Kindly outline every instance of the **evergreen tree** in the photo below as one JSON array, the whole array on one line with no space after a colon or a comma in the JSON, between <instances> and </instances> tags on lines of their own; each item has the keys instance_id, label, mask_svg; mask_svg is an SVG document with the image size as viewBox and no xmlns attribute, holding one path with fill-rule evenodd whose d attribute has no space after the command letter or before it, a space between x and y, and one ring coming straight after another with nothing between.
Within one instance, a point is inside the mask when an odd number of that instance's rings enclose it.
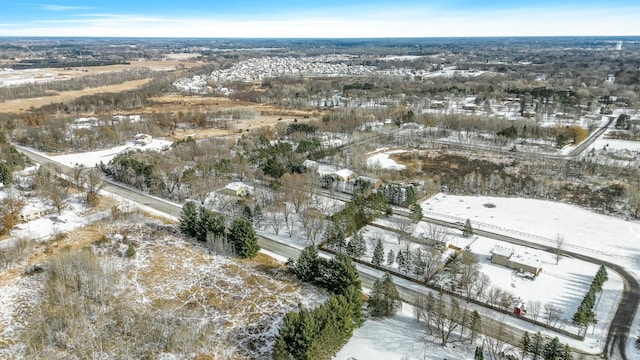
<instances>
[{"instance_id":1,"label":"evergreen tree","mask_svg":"<svg viewBox=\"0 0 640 360\"><path fill-rule=\"evenodd\" d=\"M190 237L195 237L197 232L198 214L195 202L190 201L189 200L183 207L181 212L181 216L179 224L179 228L182 233Z\"/></svg>"},{"instance_id":2,"label":"evergreen tree","mask_svg":"<svg viewBox=\"0 0 640 360\"><path fill-rule=\"evenodd\" d=\"M557 337L554 337L553 339L548 342L545 346L543 351L543 355L545 360L555 360L559 358L563 355L563 349Z\"/></svg>"},{"instance_id":3,"label":"evergreen tree","mask_svg":"<svg viewBox=\"0 0 640 360\"><path fill-rule=\"evenodd\" d=\"M533 337L533 342L532 340L530 351L532 358L532 360L538 360L542 355L543 350L544 346L544 340L540 332L537 332Z\"/></svg>"},{"instance_id":4,"label":"evergreen tree","mask_svg":"<svg viewBox=\"0 0 640 360\"><path fill-rule=\"evenodd\" d=\"M343 294L349 286L354 286L356 289L361 290L361 282L359 278L359 274L355 266L349 257L343 254L337 254L334 258L327 262L323 263L320 267L320 277L318 278L318 282L329 291L335 294Z\"/></svg>"},{"instance_id":5,"label":"evergreen tree","mask_svg":"<svg viewBox=\"0 0 640 360\"><path fill-rule=\"evenodd\" d=\"M411 212L411 220L415 225L423 219L423 212L422 207L418 204L412 204L409 208Z\"/></svg>"},{"instance_id":6,"label":"evergreen tree","mask_svg":"<svg viewBox=\"0 0 640 360\"><path fill-rule=\"evenodd\" d=\"M373 264L379 266L384 263L384 247L382 243L381 239L378 238L375 246L372 261Z\"/></svg>"},{"instance_id":7,"label":"evergreen tree","mask_svg":"<svg viewBox=\"0 0 640 360\"><path fill-rule=\"evenodd\" d=\"M462 230L463 237L468 238L474 235L474 231L471 224L470 219L467 219L464 226Z\"/></svg>"},{"instance_id":8,"label":"evergreen tree","mask_svg":"<svg viewBox=\"0 0 640 360\"><path fill-rule=\"evenodd\" d=\"M529 350L531 346L531 340L528 331L525 331L522 338L520 342L521 347L522 357L524 359L528 353Z\"/></svg>"},{"instance_id":9,"label":"evergreen tree","mask_svg":"<svg viewBox=\"0 0 640 360\"><path fill-rule=\"evenodd\" d=\"M351 315L351 319L355 327L361 327L365 320L365 316L363 308L363 300L361 290L354 286L350 286L345 289L344 297L348 300Z\"/></svg>"},{"instance_id":10,"label":"evergreen tree","mask_svg":"<svg viewBox=\"0 0 640 360\"><path fill-rule=\"evenodd\" d=\"M397 263L400 270L403 268L406 262L402 249L397 253L396 258L396 263Z\"/></svg>"},{"instance_id":11,"label":"evergreen tree","mask_svg":"<svg viewBox=\"0 0 640 360\"><path fill-rule=\"evenodd\" d=\"M362 257L366 252L366 243L363 236L361 232L356 232L351 238L348 244L346 250L347 255L357 258Z\"/></svg>"},{"instance_id":12,"label":"evergreen tree","mask_svg":"<svg viewBox=\"0 0 640 360\"><path fill-rule=\"evenodd\" d=\"M404 201L405 205L410 207L411 205L415 205L418 199L417 200L417 195L413 186L407 186L405 190L405 197Z\"/></svg>"},{"instance_id":13,"label":"evergreen tree","mask_svg":"<svg viewBox=\"0 0 640 360\"><path fill-rule=\"evenodd\" d=\"M295 274L302 282L313 282L320 274L319 266L320 264L317 248L313 245L311 245L302 250L297 261L295 262L289 262L289 270Z\"/></svg>"},{"instance_id":14,"label":"evergreen tree","mask_svg":"<svg viewBox=\"0 0 640 360\"><path fill-rule=\"evenodd\" d=\"M196 230L196 239L203 242L207 240L207 235L220 236L224 234L225 228L225 222L224 217L213 212L201 206L198 210L198 220Z\"/></svg>"},{"instance_id":15,"label":"evergreen tree","mask_svg":"<svg viewBox=\"0 0 640 360\"><path fill-rule=\"evenodd\" d=\"M325 242L329 247L334 249L339 252L344 252L346 247L345 240L345 234L341 225L335 222L337 221L332 221L329 226L325 234L326 234Z\"/></svg>"},{"instance_id":16,"label":"evergreen tree","mask_svg":"<svg viewBox=\"0 0 640 360\"><path fill-rule=\"evenodd\" d=\"M238 218L233 221L228 231L228 239L234 247L237 256L244 258L251 258L255 257L260 249L257 237L251 223L244 219Z\"/></svg>"},{"instance_id":17,"label":"evergreen tree","mask_svg":"<svg viewBox=\"0 0 640 360\"><path fill-rule=\"evenodd\" d=\"M368 303L369 314L374 317L390 317L396 314L401 306L401 297L389 273L386 273L382 280L378 279L374 282L373 288L370 295Z\"/></svg>"},{"instance_id":18,"label":"evergreen tree","mask_svg":"<svg viewBox=\"0 0 640 360\"><path fill-rule=\"evenodd\" d=\"M417 277L421 277L424 273L426 262L421 248L417 247L413 252L412 254L411 261L411 265L413 269L414 273Z\"/></svg>"},{"instance_id":19,"label":"evergreen tree","mask_svg":"<svg viewBox=\"0 0 640 360\"><path fill-rule=\"evenodd\" d=\"M563 353L561 359L564 360L572 360L573 358L571 351L571 349L566 343L563 349Z\"/></svg>"},{"instance_id":20,"label":"evergreen tree","mask_svg":"<svg viewBox=\"0 0 640 360\"><path fill-rule=\"evenodd\" d=\"M388 253L387 254L387 266L389 266L389 267L393 265L396 258L396 256L393 250L394 249L390 249Z\"/></svg>"},{"instance_id":21,"label":"evergreen tree","mask_svg":"<svg viewBox=\"0 0 640 360\"><path fill-rule=\"evenodd\" d=\"M474 360L483 360L484 358L484 354L483 347L476 347L474 356Z\"/></svg>"}]
</instances>

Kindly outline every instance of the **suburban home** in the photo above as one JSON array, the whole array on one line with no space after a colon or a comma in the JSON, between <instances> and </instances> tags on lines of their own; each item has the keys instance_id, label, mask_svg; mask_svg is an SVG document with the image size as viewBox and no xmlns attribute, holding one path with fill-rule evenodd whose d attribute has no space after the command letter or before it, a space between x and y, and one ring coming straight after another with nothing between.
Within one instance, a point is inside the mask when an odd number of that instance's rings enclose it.
<instances>
[{"instance_id":1,"label":"suburban home","mask_svg":"<svg viewBox=\"0 0 640 360\"><path fill-rule=\"evenodd\" d=\"M23 223L41 218L52 213L54 211L51 209L46 209L30 207L25 207L18 216L18 220Z\"/></svg>"},{"instance_id":2,"label":"suburban home","mask_svg":"<svg viewBox=\"0 0 640 360\"><path fill-rule=\"evenodd\" d=\"M231 195L240 197L249 195L251 192L250 186L241 182L232 182L225 186L226 187L222 189L222 192L228 195Z\"/></svg>"},{"instance_id":3,"label":"suburban home","mask_svg":"<svg viewBox=\"0 0 640 360\"><path fill-rule=\"evenodd\" d=\"M356 173L351 170L347 169L341 169L335 171L334 174L338 180L339 181L345 181L345 182L354 178L357 176Z\"/></svg>"},{"instance_id":4,"label":"suburban home","mask_svg":"<svg viewBox=\"0 0 640 360\"><path fill-rule=\"evenodd\" d=\"M430 102L429 107L432 109L444 109L445 107L445 102L440 100L434 100Z\"/></svg>"},{"instance_id":5,"label":"suburban home","mask_svg":"<svg viewBox=\"0 0 640 360\"><path fill-rule=\"evenodd\" d=\"M539 275L542 270L540 261L537 257L526 252L522 254L517 253L512 249L496 245L491 252L492 253L491 260L492 263L504 266L515 270L519 272L524 272L532 274L534 277Z\"/></svg>"},{"instance_id":6,"label":"suburban home","mask_svg":"<svg viewBox=\"0 0 640 360\"><path fill-rule=\"evenodd\" d=\"M135 137L135 144L140 145L147 145L151 143L152 141L152 136L147 134L137 134Z\"/></svg>"},{"instance_id":7,"label":"suburban home","mask_svg":"<svg viewBox=\"0 0 640 360\"><path fill-rule=\"evenodd\" d=\"M439 249L444 249L455 248L452 244L450 240L447 239L449 238L441 239L434 239L430 237L426 234L425 233L421 233L418 235L418 239L423 239L425 245L433 246Z\"/></svg>"}]
</instances>

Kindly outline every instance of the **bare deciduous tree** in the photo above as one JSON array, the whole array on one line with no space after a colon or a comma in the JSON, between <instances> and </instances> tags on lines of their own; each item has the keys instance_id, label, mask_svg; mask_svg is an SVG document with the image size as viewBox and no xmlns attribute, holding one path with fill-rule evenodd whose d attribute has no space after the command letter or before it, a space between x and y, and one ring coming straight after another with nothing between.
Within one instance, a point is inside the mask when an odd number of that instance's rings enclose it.
<instances>
[{"instance_id":1,"label":"bare deciduous tree","mask_svg":"<svg viewBox=\"0 0 640 360\"><path fill-rule=\"evenodd\" d=\"M555 244L556 244L555 251L555 255L556 265L557 265L561 257L562 250L564 242L564 238L562 235L558 234L556 235Z\"/></svg>"},{"instance_id":2,"label":"bare deciduous tree","mask_svg":"<svg viewBox=\"0 0 640 360\"><path fill-rule=\"evenodd\" d=\"M558 322L561 318L563 312L562 308L559 307L549 303L545 303L544 305L544 309L546 314L546 323L552 326L556 326Z\"/></svg>"},{"instance_id":3,"label":"bare deciduous tree","mask_svg":"<svg viewBox=\"0 0 640 360\"><path fill-rule=\"evenodd\" d=\"M539 301L528 301L527 304L527 314L530 315L533 320L537 320L537 319L540 314L541 309L543 304Z\"/></svg>"}]
</instances>

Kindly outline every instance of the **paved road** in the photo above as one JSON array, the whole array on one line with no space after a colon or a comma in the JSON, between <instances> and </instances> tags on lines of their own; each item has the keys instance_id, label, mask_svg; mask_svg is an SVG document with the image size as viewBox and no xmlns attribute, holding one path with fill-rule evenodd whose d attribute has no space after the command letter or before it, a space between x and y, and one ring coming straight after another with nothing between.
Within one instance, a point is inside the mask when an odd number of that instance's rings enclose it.
<instances>
[{"instance_id":1,"label":"paved road","mask_svg":"<svg viewBox=\"0 0 640 360\"><path fill-rule=\"evenodd\" d=\"M625 281L625 286L620 304L610 326L606 341L604 352L605 358L626 360L625 346L636 310L640 302L640 286L637 280L623 268L616 264L569 251L563 250L563 255L594 263L603 265L619 273ZM140 204L172 216L178 216L181 210L181 206L153 196L139 192L123 185L108 181L103 189L135 203ZM259 236L259 243L264 249L288 258L297 258L300 251L296 248ZM526 241L502 234L476 229L475 234L529 247L555 252L555 248ZM30 157L33 161L43 164L48 163L57 165L67 170L71 170L69 166L62 165L23 147L15 146L18 150ZM411 302L415 301L416 291L406 288L398 287L405 301ZM425 221L439 225L451 227L460 228L460 226L446 221L428 217L424 217ZM376 278L364 272L360 272L361 278L365 286L371 286Z\"/></svg>"}]
</instances>

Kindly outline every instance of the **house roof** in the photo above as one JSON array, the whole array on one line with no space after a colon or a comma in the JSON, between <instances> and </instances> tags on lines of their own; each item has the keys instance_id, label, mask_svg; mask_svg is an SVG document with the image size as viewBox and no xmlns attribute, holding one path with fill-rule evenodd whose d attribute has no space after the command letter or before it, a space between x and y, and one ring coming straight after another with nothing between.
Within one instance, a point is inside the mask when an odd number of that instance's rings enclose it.
<instances>
[{"instance_id":1,"label":"house roof","mask_svg":"<svg viewBox=\"0 0 640 360\"><path fill-rule=\"evenodd\" d=\"M341 169L336 171L335 170L335 174L340 177L346 179L354 176L355 174L352 170L346 169Z\"/></svg>"},{"instance_id":2,"label":"house roof","mask_svg":"<svg viewBox=\"0 0 640 360\"><path fill-rule=\"evenodd\" d=\"M497 245L492 249L491 254L502 256L506 258L510 258L513 255L514 251L514 250L504 247Z\"/></svg>"},{"instance_id":3,"label":"house roof","mask_svg":"<svg viewBox=\"0 0 640 360\"><path fill-rule=\"evenodd\" d=\"M236 191L243 189L249 190L249 185L245 184L241 182L232 182L225 186L225 189Z\"/></svg>"},{"instance_id":4,"label":"house roof","mask_svg":"<svg viewBox=\"0 0 640 360\"><path fill-rule=\"evenodd\" d=\"M514 263L520 264L536 268L540 268L541 267L541 263L540 259L536 256L525 252L526 253L517 253L509 259Z\"/></svg>"}]
</instances>

